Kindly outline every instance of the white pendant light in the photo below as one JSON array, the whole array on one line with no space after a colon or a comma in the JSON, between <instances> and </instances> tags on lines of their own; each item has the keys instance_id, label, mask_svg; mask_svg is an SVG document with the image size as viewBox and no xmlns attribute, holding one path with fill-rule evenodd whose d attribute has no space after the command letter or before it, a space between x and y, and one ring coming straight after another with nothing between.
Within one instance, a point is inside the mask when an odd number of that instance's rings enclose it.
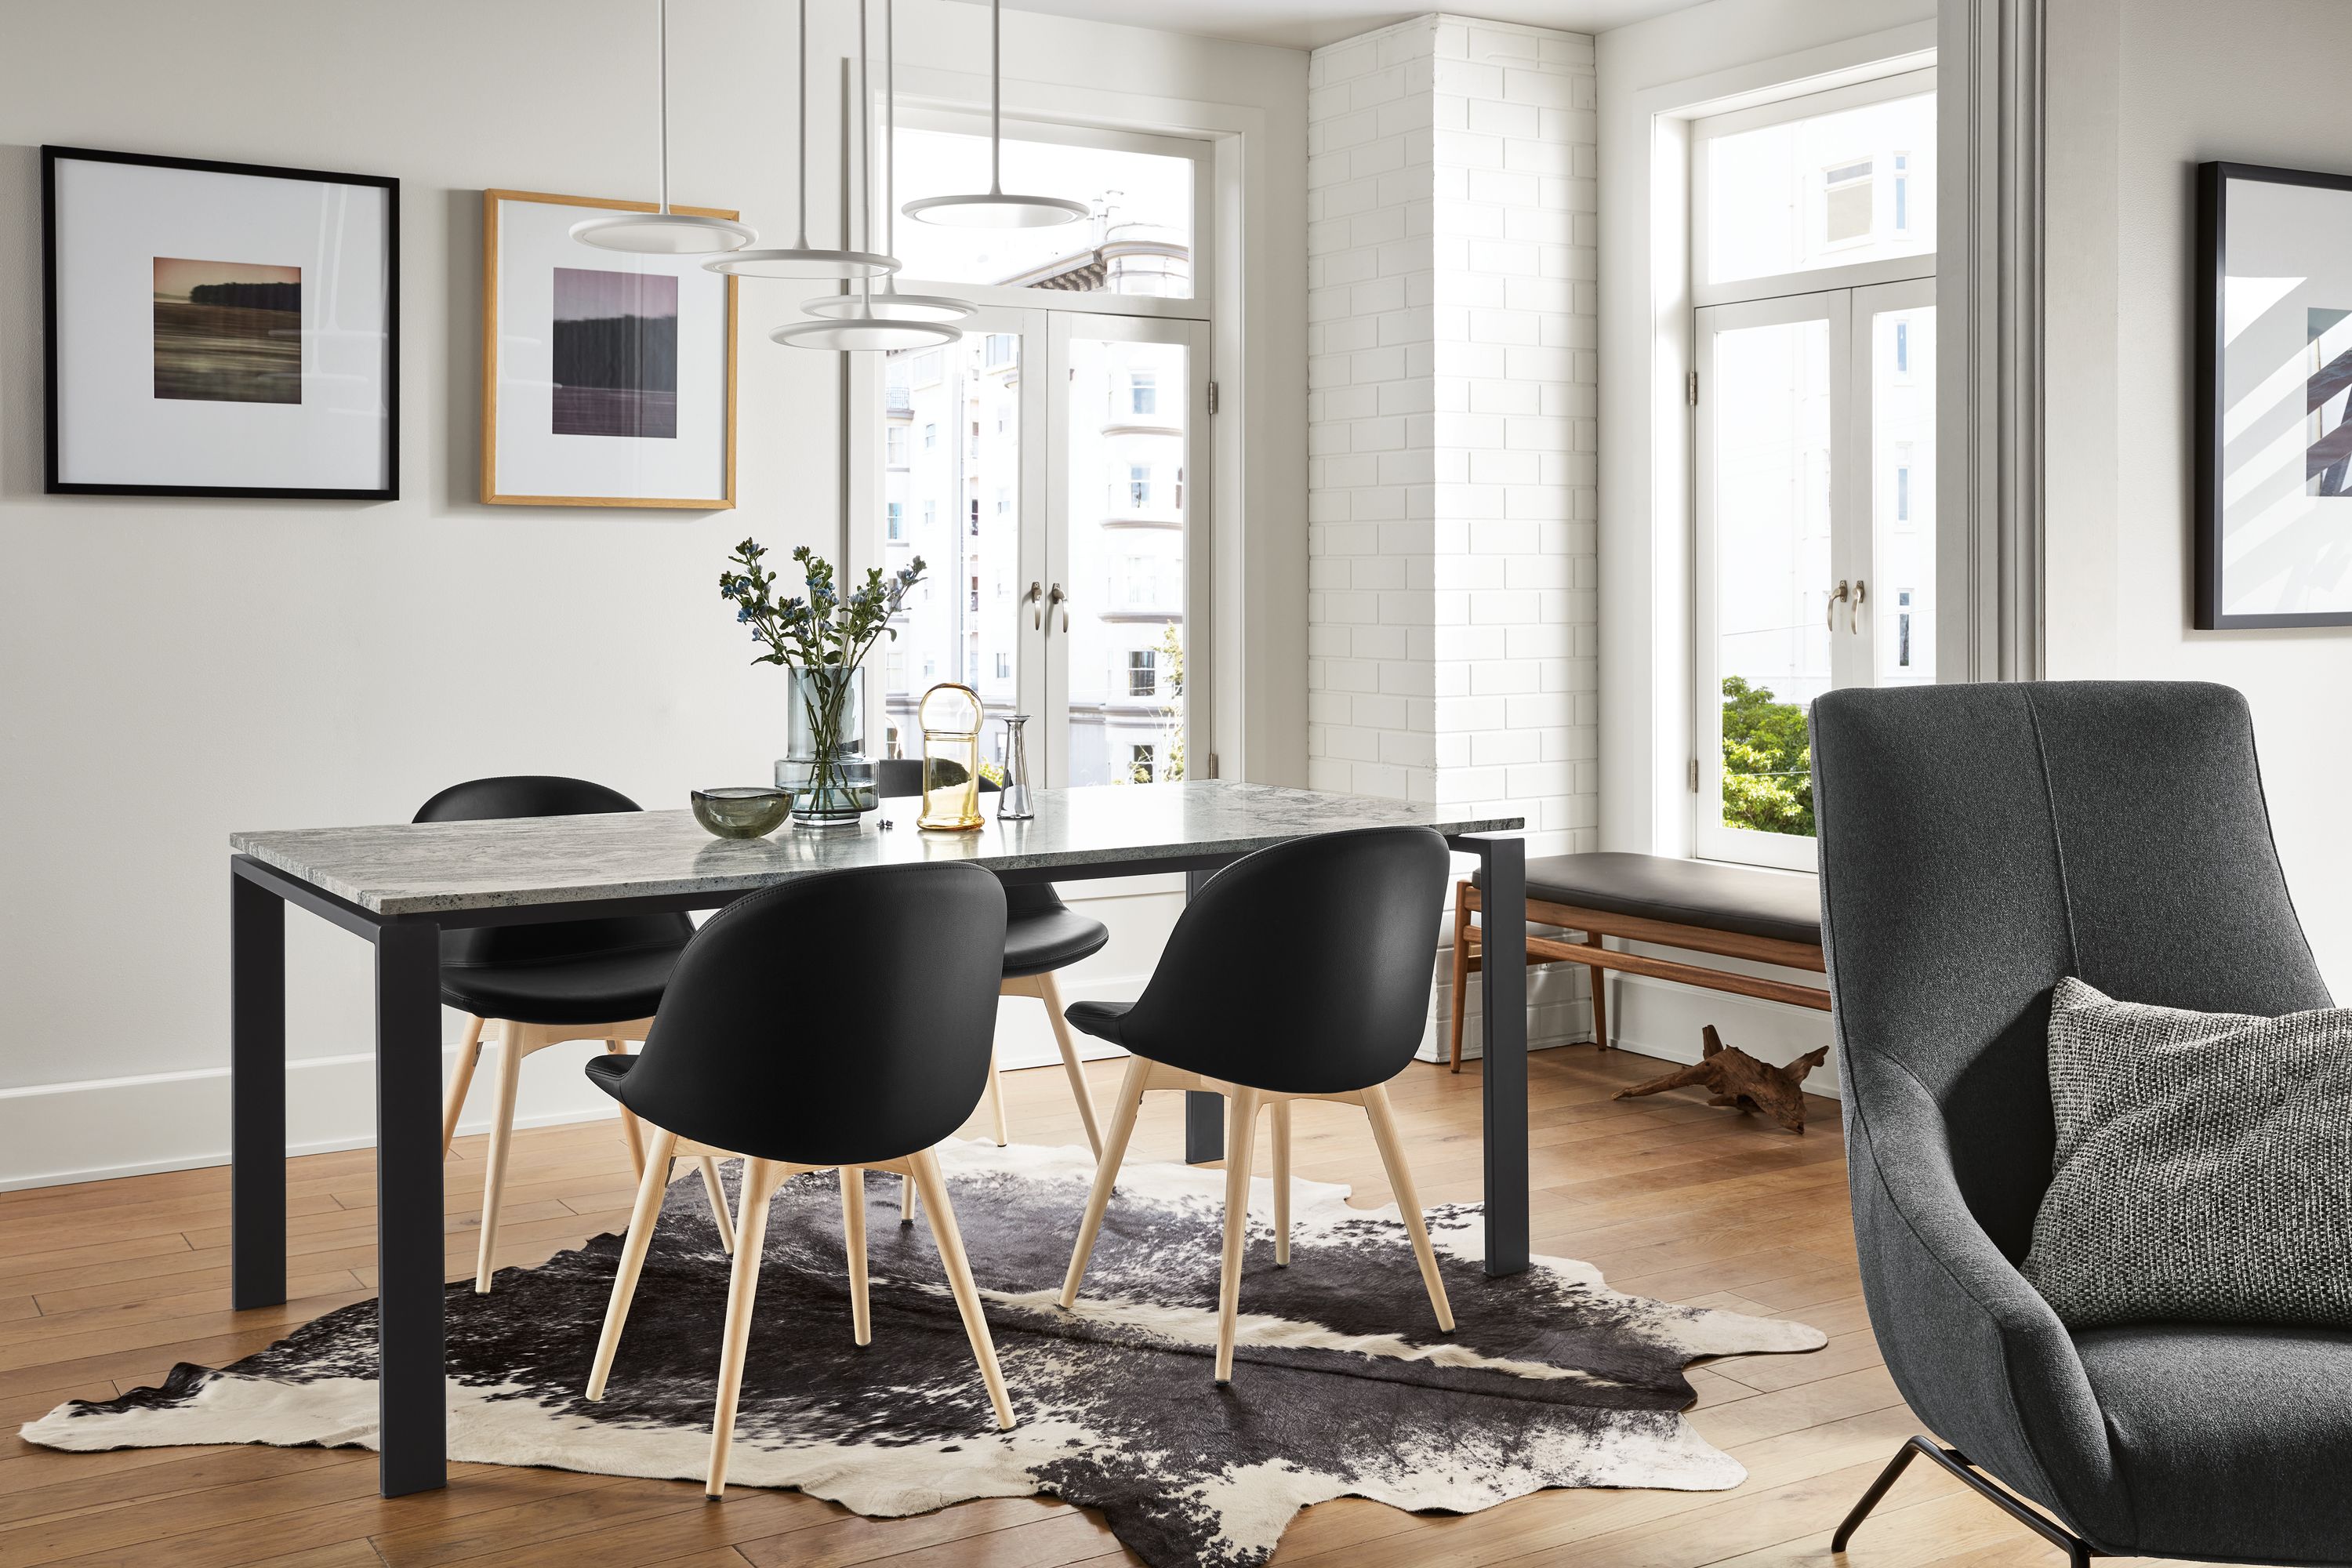
<instances>
[{"instance_id":1,"label":"white pendant light","mask_svg":"<svg viewBox=\"0 0 2352 1568\"><path fill-rule=\"evenodd\" d=\"M908 217L939 225L987 228L1037 227L1064 224L1090 216L1087 205L1058 196L1005 195L1001 182L1001 0L992 0L992 82L991 189L987 194L927 197L906 204L902 210Z\"/></svg>"},{"instance_id":2,"label":"white pendant light","mask_svg":"<svg viewBox=\"0 0 2352 1568\"><path fill-rule=\"evenodd\" d=\"M798 103L799 210L798 234L793 247L739 250L704 263L706 269L731 275L807 280L845 280L883 276L898 271L899 264L892 256L865 250L812 248L808 236L808 154L806 67L807 52L806 0L800 0L798 8L799 43L796 92Z\"/></svg>"},{"instance_id":3,"label":"white pendant light","mask_svg":"<svg viewBox=\"0 0 2352 1568\"><path fill-rule=\"evenodd\" d=\"M955 322L974 315L978 308L967 300L945 296L898 292L894 275L884 279L882 291L836 292L802 302L801 310L811 316L832 319L866 318L898 322ZM884 28L885 79L883 205L886 246L895 257L895 0L884 0Z\"/></svg>"},{"instance_id":4,"label":"white pendant light","mask_svg":"<svg viewBox=\"0 0 2352 1568\"><path fill-rule=\"evenodd\" d=\"M620 212L575 223L569 231L572 239L599 248L644 254L683 255L733 251L754 243L757 237L754 229L736 221L671 212L669 203L667 159L667 0L657 0L660 143L660 205L656 212Z\"/></svg>"},{"instance_id":5,"label":"white pendant light","mask_svg":"<svg viewBox=\"0 0 2352 1568\"><path fill-rule=\"evenodd\" d=\"M861 309L852 313L794 323L771 332L771 340L783 346L837 351L880 351L936 346L958 342L962 334L958 328L937 321L888 319L875 312L870 275L859 281ZM872 104L867 80L867 0L859 0L858 147L857 161L861 243L871 244L872 190L871 145ZM896 259L887 258L895 271Z\"/></svg>"}]
</instances>

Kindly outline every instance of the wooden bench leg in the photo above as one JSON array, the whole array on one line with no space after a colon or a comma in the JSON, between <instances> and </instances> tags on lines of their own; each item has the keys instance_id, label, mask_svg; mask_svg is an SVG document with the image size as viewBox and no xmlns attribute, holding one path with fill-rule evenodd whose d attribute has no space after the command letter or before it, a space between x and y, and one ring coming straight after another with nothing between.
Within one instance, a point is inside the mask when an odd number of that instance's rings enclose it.
<instances>
[{"instance_id":1,"label":"wooden bench leg","mask_svg":"<svg viewBox=\"0 0 2352 1568\"><path fill-rule=\"evenodd\" d=\"M1606 1019L1606 969L1597 965L1588 966L1591 985L1593 1039L1598 1049L1605 1051L1612 1047ZM1598 948L1604 946L1602 936L1599 932L1586 931L1583 945Z\"/></svg>"}]
</instances>

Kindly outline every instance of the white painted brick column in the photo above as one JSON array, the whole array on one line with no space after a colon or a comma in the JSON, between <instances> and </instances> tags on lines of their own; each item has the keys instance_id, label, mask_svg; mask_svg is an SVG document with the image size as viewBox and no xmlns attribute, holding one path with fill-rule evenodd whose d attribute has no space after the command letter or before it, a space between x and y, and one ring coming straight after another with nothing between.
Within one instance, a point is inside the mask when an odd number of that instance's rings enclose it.
<instances>
[{"instance_id":1,"label":"white painted brick column","mask_svg":"<svg viewBox=\"0 0 2352 1568\"><path fill-rule=\"evenodd\" d=\"M1433 14L1314 51L1309 67L1309 779L1314 787L1519 815L1528 821L1531 856L1597 847L1597 368L1595 75L1591 37ZM1531 975L1532 1037L1573 1037L1590 1027L1577 969Z\"/></svg>"}]
</instances>

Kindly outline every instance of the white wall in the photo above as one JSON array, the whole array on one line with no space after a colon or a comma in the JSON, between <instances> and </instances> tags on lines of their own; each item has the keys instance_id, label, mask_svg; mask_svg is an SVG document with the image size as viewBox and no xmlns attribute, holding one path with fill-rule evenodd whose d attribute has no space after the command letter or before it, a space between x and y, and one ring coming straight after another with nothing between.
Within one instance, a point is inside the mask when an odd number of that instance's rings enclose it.
<instances>
[{"instance_id":1,"label":"white wall","mask_svg":"<svg viewBox=\"0 0 2352 1568\"><path fill-rule=\"evenodd\" d=\"M2345 781L2352 767L2344 692L2352 687L2352 636L2341 631L2191 631L2196 163L2216 159L2352 174L2352 110L2337 79L2352 50L2352 9L2328 0L2278 0L2217 7L2183 0L2087 0L2051 32L2047 70L2052 123L2110 125L2113 132L2050 144L2047 330L2051 374L2071 377L2068 396L2049 398L2050 676L2218 680L2243 690L2252 704L2275 836L2295 901L2322 968L2339 998L2352 992L2352 838L2343 831Z\"/></svg>"},{"instance_id":2,"label":"white wall","mask_svg":"<svg viewBox=\"0 0 2352 1568\"><path fill-rule=\"evenodd\" d=\"M1685 778L1691 752L1689 416L1681 391L1691 322L1687 293L1685 118L1698 106L1732 107L1743 96L1803 79L1830 85L1845 73L1934 46L1935 0L1717 0L1598 37L1600 179L1600 578L1601 584L1600 847L1675 856L1690 852L1691 799ZM1828 1041L1823 1015L1630 976L1612 983L1611 1030L1625 1047L1677 1060L1697 1059L1701 1025L1717 1022L1727 1043L1782 1061Z\"/></svg>"},{"instance_id":3,"label":"white wall","mask_svg":"<svg viewBox=\"0 0 2352 1568\"><path fill-rule=\"evenodd\" d=\"M215 1160L226 1148L226 835L231 829L401 820L439 786L481 773L551 771L604 779L653 806L680 805L692 784L763 780L782 740L781 685L719 609L713 581L735 540L838 550L838 361L767 343L803 290L752 281L742 288L739 508L714 515L476 505L481 188L649 197L654 187L650 5L640 0L568 0L562 6L409 0L398 6L216 0L196 6L84 0L9 6L0 67L0 1184ZM402 500L376 505L43 497L37 145L46 142L394 174L403 181ZM1250 464L1235 484L1242 558L1229 563L1257 658L1250 772L1290 783L1303 774L1304 603L1304 54L1013 12L1004 18L1008 110L1104 108L1113 118L1255 127L1235 140L1251 180L1220 220L1248 279ZM755 0L683 0L672 8L673 185L677 201L738 207L776 244L791 239L791 7ZM369 1135L370 957L364 945L299 912L289 918L290 1140L324 1147ZM908 66L978 101L984 89L985 7L901 0L898 27ZM835 144L840 59L854 47L854 7L821 0L812 15L818 146ZM588 1107L570 1062L525 1073L526 1120ZM1148 970L1160 907L1095 963L1093 984L1117 988ZM837 184L825 155L812 169L816 237L834 234ZM1034 1003L1012 1003L1028 1048L1045 1038Z\"/></svg>"}]
</instances>

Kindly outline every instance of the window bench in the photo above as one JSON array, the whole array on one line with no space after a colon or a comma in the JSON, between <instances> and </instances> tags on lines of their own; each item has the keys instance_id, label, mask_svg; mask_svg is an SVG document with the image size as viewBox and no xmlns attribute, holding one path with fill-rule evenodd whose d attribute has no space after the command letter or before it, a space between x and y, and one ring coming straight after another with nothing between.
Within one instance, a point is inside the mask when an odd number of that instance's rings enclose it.
<instances>
[{"instance_id":1,"label":"window bench","mask_svg":"<svg viewBox=\"0 0 2352 1568\"><path fill-rule=\"evenodd\" d=\"M1618 852L1593 852L1530 859L1526 869L1528 923L1582 932L1580 942L1529 933L1526 940L1526 963L1574 963L1591 972L1594 1041L1608 1049L1603 972L1621 972L1827 1011L1831 998L1824 988L1608 948L1608 937L1825 973L1815 879L1700 860ZM1481 906L1477 881L1465 879L1455 886L1451 1066L1460 1070L1466 976L1483 968L1479 927L1471 921Z\"/></svg>"}]
</instances>

